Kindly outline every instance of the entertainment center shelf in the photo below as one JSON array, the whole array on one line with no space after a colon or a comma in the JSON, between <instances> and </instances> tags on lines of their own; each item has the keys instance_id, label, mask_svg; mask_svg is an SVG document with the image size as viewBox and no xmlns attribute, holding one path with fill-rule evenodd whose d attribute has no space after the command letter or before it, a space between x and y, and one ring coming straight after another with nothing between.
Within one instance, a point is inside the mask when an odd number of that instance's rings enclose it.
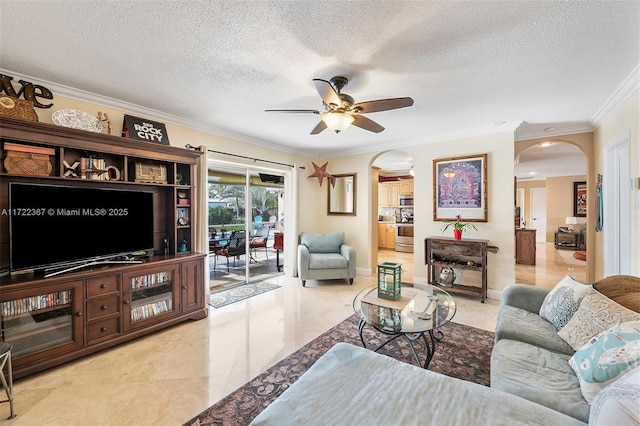
<instances>
[{"instance_id":1,"label":"entertainment center shelf","mask_svg":"<svg viewBox=\"0 0 640 426\"><path fill-rule=\"evenodd\" d=\"M0 269L5 273L0 278L0 340L12 344L14 377L21 377L118 344L190 319L200 319L208 316L204 301L205 255L193 251L194 233L192 226L193 197L195 193L195 164L202 153L186 149L0 116ZM52 216L67 215L66 210L40 204L56 203L58 194L75 199L118 200L127 199L131 209L119 213L127 217L124 229L102 221L100 217L112 214L94 214L88 205L77 209L79 216L99 216L96 218L73 217L70 222L46 222ZM45 276L44 267L83 258L98 260L97 264L86 263L67 272ZM133 243L143 233L149 249L122 256L121 248ZM107 246L120 256L111 259L99 251ZM46 228L60 228L54 238L44 235ZM33 218L18 218L27 210ZM74 224L48 227L43 224ZM28 231L36 233L33 237L25 238ZM43 197L29 197L40 193Z\"/></svg>"}]
</instances>

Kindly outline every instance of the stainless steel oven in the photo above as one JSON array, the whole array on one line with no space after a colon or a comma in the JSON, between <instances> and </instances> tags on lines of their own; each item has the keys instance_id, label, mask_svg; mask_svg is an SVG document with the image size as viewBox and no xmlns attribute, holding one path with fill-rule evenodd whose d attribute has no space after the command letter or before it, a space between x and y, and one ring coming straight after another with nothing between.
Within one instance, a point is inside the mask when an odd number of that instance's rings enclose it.
<instances>
[{"instance_id":1,"label":"stainless steel oven","mask_svg":"<svg viewBox=\"0 0 640 426\"><path fill-rule=\"evenodd\" d=\"M409 252L413 253L414 233L414 228L413 223L397 223L396 227L395 250L401 252Z\"/></svg>"}]
</instances>

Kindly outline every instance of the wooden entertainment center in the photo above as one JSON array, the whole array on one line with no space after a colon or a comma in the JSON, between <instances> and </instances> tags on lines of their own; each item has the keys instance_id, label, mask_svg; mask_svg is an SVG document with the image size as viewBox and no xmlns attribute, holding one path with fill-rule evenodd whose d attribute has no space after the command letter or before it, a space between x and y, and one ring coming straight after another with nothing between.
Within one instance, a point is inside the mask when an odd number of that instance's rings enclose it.
<instances>
[{"instance_id":1,"label":"wooden entertainment center","mask_svg":"<svg viewBox=\"0 0 640 426\"><path fill-rule=\"evenodd\" d=\"M204 301L204 254L193 251L194 238L192 201L195 194L195 164L201 152L149 142L144 142L48 124L0 117L0 156L4 161L10 149L32 147L34 152L45 152L51 163L49 174L9 171L3 166L0 174L0 267L4 273L0 280L0 324L1 340L13 345L13 377L21 377L118 344L190 319L200 319L208 316ZM102 189L106 188L153 192L153 256L136 257L137 263L98 264L46 278L41 270L9 274L10 255L9 210L9 183L20 183ZM70 244L100 244L83 238L87 230L68 229L68 238L63 241L46 241L33 234L33 250L63 250ZM99 159L86 169L74 165L80 158Z\"/></svg>"}]
</instances>

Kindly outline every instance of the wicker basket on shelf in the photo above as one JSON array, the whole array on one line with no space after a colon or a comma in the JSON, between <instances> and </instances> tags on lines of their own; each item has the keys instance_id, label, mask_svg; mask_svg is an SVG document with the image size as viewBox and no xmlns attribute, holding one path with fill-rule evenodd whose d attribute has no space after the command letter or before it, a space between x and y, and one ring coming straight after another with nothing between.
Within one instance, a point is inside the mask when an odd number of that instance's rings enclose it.
<instances>
[{"instance_id":1,"label":"wicker basket on shelf","mask_svg":"<svg viewBox=\"0 0 640 426\"><path fill-rule=\"evenodd\" d=\"M13 97L5 96L0 96L0 115L29 121L38 122L38 117L35 111L33 102Z\"/></svg>"},{"instance_id":2,"label":"wicker basket on shelf","mask_svg":"<svg viewBox=\"0 0 640 426\"><path fill-rule=\"evenodd\" d=\"M50 175L53 167L49 157L55 155L55 150L52 148L11 143L5 141L4 146L4 166L7 173L20 175L37 176L46 176Z\"/></svg>"}]
</instances>

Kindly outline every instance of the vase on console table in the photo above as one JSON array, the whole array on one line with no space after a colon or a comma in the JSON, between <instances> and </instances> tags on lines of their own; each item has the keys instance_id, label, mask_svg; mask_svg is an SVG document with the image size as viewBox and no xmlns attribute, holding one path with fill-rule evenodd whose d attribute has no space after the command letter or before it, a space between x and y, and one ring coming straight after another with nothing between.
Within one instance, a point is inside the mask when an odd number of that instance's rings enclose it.
<instances>
[{"instance_id":1,"label":"vase on console table","mask_svg":"<svg viewBox=\"0 0 640 426\"><path fill-rule=\"evenodd\" d=\"M454 239L457 240L461 240L462 238L462 232L464 232L460 229L455 229L453 230L454 234Z\"/></svg>"}]
</instances>

